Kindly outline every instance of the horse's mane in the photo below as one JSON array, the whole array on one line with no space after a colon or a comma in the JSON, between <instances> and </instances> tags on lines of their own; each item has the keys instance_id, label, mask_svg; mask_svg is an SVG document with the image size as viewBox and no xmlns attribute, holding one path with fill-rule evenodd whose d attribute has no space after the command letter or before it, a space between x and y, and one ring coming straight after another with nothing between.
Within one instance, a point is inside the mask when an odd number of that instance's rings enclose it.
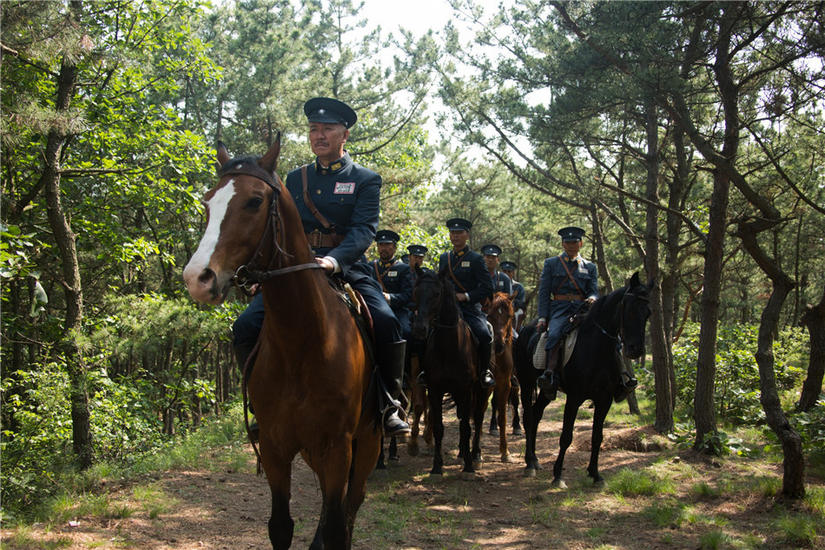
<instances>
[{"instance_id":1,"label":"horse's mane","mask_svg":"<svg viewBox=\"0 0 825 550\"><path fill-rule=\"evenodd\" d=\"M629 287L625 286L597 299L593 304L582 322L582 328L589 327L593 325L602 318L604 312L614 309L616 304L622 300Z\"/></svg>"},{"instance_id":2,"label":"horse's mane","mask_svg":"<svg viewBox=\"0 0 825 550\"><path fill-rule=\"evenodd\" d=\"M512 301L507 293L498 291L494 293L491 304L490 309L496 308L503 303L509 309L512 315Z\"/></svg>"}]
</instances>

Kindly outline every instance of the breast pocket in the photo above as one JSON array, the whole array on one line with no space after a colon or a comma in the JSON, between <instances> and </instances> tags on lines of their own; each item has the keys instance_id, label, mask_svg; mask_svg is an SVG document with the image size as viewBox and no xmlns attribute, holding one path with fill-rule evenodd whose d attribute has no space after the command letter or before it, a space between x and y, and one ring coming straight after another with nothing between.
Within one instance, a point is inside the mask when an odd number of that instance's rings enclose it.
<instances>
[{"instance_id":1,"label":"breast pocket","mask_svg":"<svg viewBox=\"0 0 825 550\"><path fill-rule=\"evenodd\" d=\"M326 205L329 210L329 217L337 224L341 224L346 225L351 218L356 202L356 194L337 194L328 199Z\"/></svg>"}]
</instances>

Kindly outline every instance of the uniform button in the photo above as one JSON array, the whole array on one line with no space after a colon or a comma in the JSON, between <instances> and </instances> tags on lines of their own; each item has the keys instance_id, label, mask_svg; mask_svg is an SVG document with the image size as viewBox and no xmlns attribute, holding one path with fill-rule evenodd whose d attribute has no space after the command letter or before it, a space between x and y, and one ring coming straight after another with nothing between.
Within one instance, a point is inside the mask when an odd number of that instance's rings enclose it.
<instances>
[{"instance_id":1,"label":"uniform button","mask_svg":"<svg viewBox=\"0 0 825 550\"><path fill-rule=\"evenodd\" d=\"M321 194L321 190L319 188L317 191L316 189L316 194L320 195Z\"/></svg>"}]
</instances>

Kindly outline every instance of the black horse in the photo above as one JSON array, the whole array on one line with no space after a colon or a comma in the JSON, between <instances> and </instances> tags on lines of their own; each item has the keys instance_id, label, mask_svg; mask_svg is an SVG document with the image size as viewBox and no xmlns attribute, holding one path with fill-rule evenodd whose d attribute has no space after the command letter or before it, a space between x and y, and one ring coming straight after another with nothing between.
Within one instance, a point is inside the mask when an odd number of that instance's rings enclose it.
<instances>
[{"instance_id":1,"label":"black horse","mask_svg":"<svg viewBox=\"0 0 825 550\"><path fill-rule=\"evenodd\" d=\"M417 278L414 289L414 299L417 311L412 330L414 338L427 339L423 361L430 413L429 417L435 441L431 474L440 476L443 472L442 442L444 433L442 406L443 396L448 393L453 397L459 422L459 455L464 461L463 473L474 473L481 459L478 436L491 389L484 389L478 381L476 364L478 360L477 346L468 325L461 318L454 287L445 273L423 272ZM472 455L470 451L470 417L472 413L476 431Z\"/></svg>"},{"instance_id":2,"label":"black horse","mask_svg":"<svg viewBox=\"0 0 825 550\"><path fill-rule=\"evenodd\" d=\"M652 284L646 285L640 283L638 273L634 273L626 286L598 299L586 315L579 328L578 339L569 361L562 369L561 388L567 395L564 410L564 418L559 453L554 465L553 486L565 487L561 478L565 453L572 441L573 429L578 410L585 400L592 399L594 406L590 463L586 471L596 484L604 482L598 470L598 458L603 436L604 421L614 399L618 402L627 396L620 383L621 353L627 358L639 358L644 352L644 338L647 319L650 315L649 294ZM527 476L533 476L540 467L535 450L537 428L549 399L540 391L536 397L536 379L542 373L531 364L538 337L535 320L522 329L514 349L514 359L520 384L526 437L525 459Z\"/></svg>"}]
</instances>

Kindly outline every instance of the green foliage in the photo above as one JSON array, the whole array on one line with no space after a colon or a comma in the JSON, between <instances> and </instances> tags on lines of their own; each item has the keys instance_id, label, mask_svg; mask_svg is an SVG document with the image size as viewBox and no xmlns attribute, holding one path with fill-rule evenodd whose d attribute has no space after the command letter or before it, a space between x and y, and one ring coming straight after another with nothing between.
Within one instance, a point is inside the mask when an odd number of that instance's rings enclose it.
<instances>
[{"instance_id":1,"label":"green foliage","mask_svg":"<svg viewBox=\"0 0 825 550\"><path fill-rule=\"evenodd\" d=\"M717 416L725 421L735 425L759 424L764 423L764 414L760 401L760 383L758 366L754 357L757 346L758 327L744 325L719 325L716 347L716 373L714 390ZM779 391L787 391L795 387L805 372L806 360L805 340L799 328L789 328L782 331L774 345L775 366L774 370ZM697 355L699 335L699 325L691 323L687 325L679 341L673 348L674 367L676 372L677 400L683 411L692 411L695 390ZM715 448L735 446L737 441L708 441ZM724 434L712 437L725 438Z\"/></svg>"},{"instance_id":2,"label":"green foliage","mask_svg":"<svg viewBox=\"0 0 825 550\"><path fill-rule=\"evenodd\" d=\"M817 537L817 529L823 529L822 522L817 520L806 514L800 513L789 513L774 521L774 527L779 531L782 541L798 547L812 547L816 541Z\"/></svg>"},{"instance_id":3,"label":"green foliage","mask_svg":"<svg viewBox=\"0 0 825 550\"><path fill-rule=\"evenodd\" d=\"M825 399L820 399L808 412L798 412L794 413L792 418L794 428L798 431L802 438L804 447L806 452L806 456L811 463L819 468L825 467Z\"/></svg>"}]
</instances>

